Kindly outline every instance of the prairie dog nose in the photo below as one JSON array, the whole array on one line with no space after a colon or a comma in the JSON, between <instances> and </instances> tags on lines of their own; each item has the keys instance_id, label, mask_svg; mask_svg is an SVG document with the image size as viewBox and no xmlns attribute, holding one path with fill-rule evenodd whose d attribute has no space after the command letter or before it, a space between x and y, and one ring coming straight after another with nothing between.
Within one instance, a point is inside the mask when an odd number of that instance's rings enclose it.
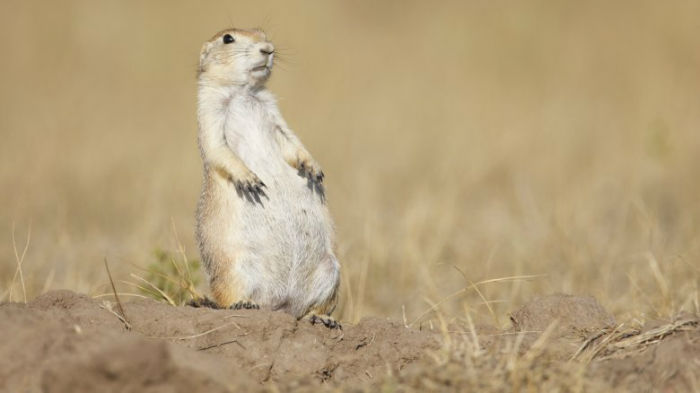
<instances>
[{"instance_id":1,"label":"prairie dog nose","mask_svg":"<svg viewBox=\"0 0 700 393\"><path fill-rule=\"evenodd\" d=\"M260 52L264 55L268 55L268 56L274 53L274 46L270 43L263 43L260 48Z\"/></svg>"}]
</instances>

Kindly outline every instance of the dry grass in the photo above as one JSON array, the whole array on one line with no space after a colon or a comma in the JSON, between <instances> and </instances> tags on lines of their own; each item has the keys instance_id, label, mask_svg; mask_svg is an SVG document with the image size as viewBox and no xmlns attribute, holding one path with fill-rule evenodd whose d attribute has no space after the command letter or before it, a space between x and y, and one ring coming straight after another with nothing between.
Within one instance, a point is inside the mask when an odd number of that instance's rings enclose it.
<instances>
[{"instance_id":1,"label":"dry grass","mask_svg":"<svg viewBox=\"0 0 700 393\"><path fill-rule=\"evenodd\" d=\"M700 166L700 73L699 4L679 1L634 3L537 1L520 3L446 2L352 2L175 3L10 1L0 4L0 30L4 37L0 70L0 256L0 300L23 300L15 273L21 264L28 299L49 288L68 288L93 294L110 292L102 263L107 257L117 282L151 261L154 248L171 249L189 259L198 258L193 239L193 212L200 185L200 164L195 141L195 68L200 42L227 25L264 26L282 49L282 61L269 85L280 97L283 113L327 172L330 206L337 224L344 278L340 319L353 322L366 315L383 315L408 321L434 317L433 308L447 319L506 322L506 313L533 295L559 291L592 294L621 321L642 320L698 310L700 238L700 188L697 171ZM15 260L12 222L20 235L32 227L32 240L24 259ZM497 280L514 276L537 276L529 280ZM171 219L181 238L173 240Z\"/></svg>"},{"instance_id":2,"label":"dry grass","mask_svg":"<svg viewBox=\"0 0 700 393\"><path fill-rule=\"evenodd\" d=\"M644 331L620 327L591 336L569 361L563 360L555 348L563 346L561 339L553 338L556 327L556 320L534 342L524 345L526 334L521 333L503 338L500 343L484 346L475 335L454 336L444 341L443 348L433 354L433 361L394 378L388 377L384 383L385 391L419 392L424 391L478 391L501 392L532 391L563 392L607 391L625 392L656 391L663 385L670 391L697 391L698 371L691 365L674 375L668 370L655 370L659 365L647 358L626 369L604 361L612 359L624 359L632 364L636 360L629 358L651 350L664 339L674 335L682 336L682 332L696 332L700 318L685 318ZM662 373L665 371L669 374L655 381L658 385L649 385L649 374ZM626 376L640 381L620 383ZM698 361L695 359L682 358L681 362ZM677 377L674 385L668 382ZM607 377L602 369L609 369ZM617 383L611 385L611 381L618 379Z\"/></svg>"}]
</instances>

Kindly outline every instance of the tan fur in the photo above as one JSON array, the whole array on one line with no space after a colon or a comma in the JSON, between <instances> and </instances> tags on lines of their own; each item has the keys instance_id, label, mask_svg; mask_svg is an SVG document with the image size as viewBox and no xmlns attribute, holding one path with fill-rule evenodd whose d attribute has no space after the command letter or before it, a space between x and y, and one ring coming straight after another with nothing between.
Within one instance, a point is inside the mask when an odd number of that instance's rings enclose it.
<instances>
[{"instance_id":1,"label":"tan fur","mask_svg":"<svg viewBox=\"0 0 700 393\"><path fill-rule=\"evenodd\" d=\"M199 123L199 141L204 167L204 178L197 216L197 236L204 266L208 273L213 297L220 306L228 307L240 301L249 301L268 308L284 310L299 318L311 314L331 314L337 302L340 266L333 252L334 239L332 222L325 201L322 170L282 118L274 98L263 86L271 72L274 48L261 30L228 29L218 33L203 45L200 56L198 117ZM233 43L223 43L223 37L230 33L235 39Z\"/></svg>"},{"instance_id":2,"label":"tan fur","mask_svg":"<svg viewBox=\"0 0 700 393\"><path fill-rule=\"evenodd\" d=\"M304 316L319 315L330 315L335 309L337 305L338 299L338 288L336 287L333 292L331 296L327 298L325 302L318 304L309 310Z\"/></svg>"}]
</instances>

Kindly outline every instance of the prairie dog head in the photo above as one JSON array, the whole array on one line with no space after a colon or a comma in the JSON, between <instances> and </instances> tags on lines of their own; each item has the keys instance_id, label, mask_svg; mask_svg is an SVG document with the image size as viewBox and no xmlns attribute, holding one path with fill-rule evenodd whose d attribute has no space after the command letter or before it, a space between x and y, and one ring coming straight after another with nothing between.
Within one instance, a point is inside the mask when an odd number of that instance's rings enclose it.
<instances>
[{"instance_id":1,"label":"prairie dog head","mask_svg":"<svg viewBox=\"0 0 700 393\"><path fill-rule=\"evenodd\" d=\"M245 85L254 86L263 85L270 76L275 52L274 46L267 38L264 32L259 29L228 29L220 32L203 44L200 54L198 73L199 79L215 83L219 85Z\"/></svg>"}]
</instances>

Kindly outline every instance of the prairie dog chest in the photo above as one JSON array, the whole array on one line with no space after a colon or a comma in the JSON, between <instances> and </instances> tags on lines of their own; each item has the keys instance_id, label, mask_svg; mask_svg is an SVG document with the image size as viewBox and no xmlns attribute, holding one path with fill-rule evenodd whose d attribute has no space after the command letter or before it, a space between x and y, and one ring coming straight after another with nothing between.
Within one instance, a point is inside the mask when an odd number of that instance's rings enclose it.
<instances>
[{"instance_id":1,"label":"prairie dog chest","mask_svg":"<svg viewBox=\"0 0 700 393\"><path fill-rule=\"evenodd\" d=\"M275 138L275 132L277 132L277 126L273 112L275 104L258 98L247 95L233 96L225 109L224 134L228 147L232 150L248 165L255 166L263 159L272 159L276 157L280 157L279 148Z\"/></svg>"}]
</instances>

